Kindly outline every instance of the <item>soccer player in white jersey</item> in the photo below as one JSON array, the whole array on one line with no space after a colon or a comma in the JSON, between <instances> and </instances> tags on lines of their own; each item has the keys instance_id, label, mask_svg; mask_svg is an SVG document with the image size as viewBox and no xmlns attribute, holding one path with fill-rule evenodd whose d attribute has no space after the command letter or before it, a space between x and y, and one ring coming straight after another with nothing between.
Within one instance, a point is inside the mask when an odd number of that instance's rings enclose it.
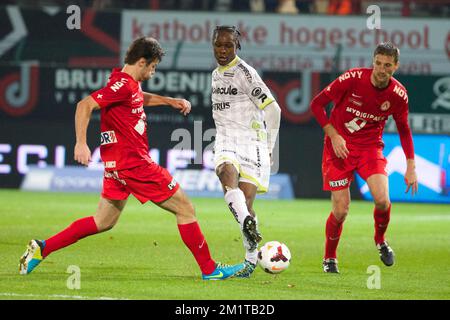
<instances>
[{"instance_id":1,"label":"soccer player in white jersey","mask_svg":"<svg viewBox=\"0 0 450 320\"><path fill-rule=\"evenodd\" d=\"M241 33L233 26L217 26L214 31L212 40L214 55L218 65L212 73L212 112L217 131L214 149L214 157L216 173L220 180L223 188L225 200L230 210L239 224L243 239L243 243L246 250L245 259L246 267L237 275L247 279L255 269L257 260L257 247L262 238L257 226L257 220L253 205L256 194L267 192L269 185L271 158L279 130L281 110L270 91L254 68L237 56L237 50L241 48L239 38Z\"/></svg>"}]
</instances>

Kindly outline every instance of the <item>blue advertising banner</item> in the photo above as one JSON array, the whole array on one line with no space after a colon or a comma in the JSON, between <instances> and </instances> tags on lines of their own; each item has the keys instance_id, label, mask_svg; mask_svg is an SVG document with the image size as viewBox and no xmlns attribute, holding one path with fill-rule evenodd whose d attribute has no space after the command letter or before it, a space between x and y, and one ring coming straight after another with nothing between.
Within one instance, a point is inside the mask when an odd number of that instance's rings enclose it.
<instances>
[{"instance_id":1,"label":"blue advertising banner","mask_svg":"<svg viewBox=\"0 0 450 320\"><path fill-rule=\"evenodd\" d=\"M57 168L53 166L42 168L35 166L30 166L29 170L25 176L21 186L21 190L34 191L71 192L101 192L102 186L103 174L102 170L89 169L79 166L67 166L63 168ZM195 170L188 169L184 170L176 170L173 175L185 192L192 197L223 197L223 194L220 182L213 170ZM288 174L276 174L271 177L269 190L266 194L258 195L258 199L294 199L294 190L290 178Z\"/></svg>"},{"instance_id":2,"label":"blue advertising banner","mask_svg":"<svg viewBox=\"0 0 450 320\"><path fill-rule=\"evenodd\" d=\"M413 196L409 193L405 194L406 186L404 180L404 174L406 170L406 164L405 157L398 134L384 134L383 139L385 143L384 154L388 162L387 168L389 180L390 197L392 201L407 202L450 203L450 136L436 135L413 135L415 151L416 171L418 176L419 190L417 194ZM363 179L357 175L357 180L358 187L364 199L369 200L373 200L367 185Z\"/></svg>"}]
</instances>

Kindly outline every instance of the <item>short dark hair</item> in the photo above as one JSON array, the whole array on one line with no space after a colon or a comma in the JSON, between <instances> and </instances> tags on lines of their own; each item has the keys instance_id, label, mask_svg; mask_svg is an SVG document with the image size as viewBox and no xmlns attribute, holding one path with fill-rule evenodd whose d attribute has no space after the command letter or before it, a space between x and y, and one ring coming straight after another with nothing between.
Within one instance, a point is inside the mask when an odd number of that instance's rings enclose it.
<instances>
[{"instance_id":1,"label":"short dark hair","mask_svg":"<svg viewBox=\"0 0 450 320\"><path fill-rule=\"evenodd\" d=\"M400 51L395 45L390 42L384 42L379 44L378 44L375 50L373 55L374 57L378 54L380 54L393 57L396 64L399 61Z\"/></svg>"},{"instance_id":2,"label":"short dark hair","mask_svg":"<svg viewBox=\"0 0 450 320\"><path fill-rule=\"evenodd\" d=\"M241 50L240 39L241 34L239 31L235 26L222 25L220 26L216 26L213 33L213 42L214 40L220 31L226 31L231 33L235 36L237 49Z\"/></svg>"},{"instance_id":3,"label":"short dark hair","mask_svg":"<svg viewBox=\"0 0 450 320\"><path fill-rule=\"evenodd\" d=\"M149 37L141 37L133 41L133 42L128 49L125 56L124 62L131 65L136 63L140 58L144 58L147 62L147 65L156 59L160 62L165 53L157 40L153 38Z\"/></svg>"}]
</instances>

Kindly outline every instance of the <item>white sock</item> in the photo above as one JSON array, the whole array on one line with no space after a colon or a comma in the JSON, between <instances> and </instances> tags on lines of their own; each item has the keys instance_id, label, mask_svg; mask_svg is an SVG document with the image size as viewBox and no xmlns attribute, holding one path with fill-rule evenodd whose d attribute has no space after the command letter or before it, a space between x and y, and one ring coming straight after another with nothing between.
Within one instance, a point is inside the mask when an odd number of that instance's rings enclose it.
<instances>
[{"instance_id":1,"label":"white sock","mask_svg":"<svg viewBox=\"0 0 450 320\"><path fill-rule=\"evenodd\" d=\"M230 210L233 214L238 222L242 227L244 220L250 214L247 208L245 196L241 189L237 188L238 189L231 189L226 192L224 197L227 204Z\"/></svg>"},{"instance_id":2,"label":"white sock","mask_svg":"<svg viewBox=\"0 0 450 320\"><path fill-rule=\"evenodd\" d=\"M257 258L258 250L256 249L252 251L249 251L249 247L247 242L244 236L243 239L244 246L246 250L245 259L250 262L256 265L257 263Z\"/></svg>"},{"instance_id":3,"label":"white sock","mask_svg":"<svg viewBox=\"0 0 450 320\"><path fill-rule=\"evenodd\" d=\"M250 252L250 246L243 233L242 229L243 223L246 217L250 214L247 207L246 202L245 196L241 189L237 188L238 189L232 189L227 191L225 195L225 200L230 210L233 214L240 225L240 229L242 236L243 241L243 245L246 251L245 259L249 261L254 264L258 263L257 262L257 256L258 250L256 249ZM257 222L256 216L255 218L256 222Z\"/></svg>"}]
</instances>

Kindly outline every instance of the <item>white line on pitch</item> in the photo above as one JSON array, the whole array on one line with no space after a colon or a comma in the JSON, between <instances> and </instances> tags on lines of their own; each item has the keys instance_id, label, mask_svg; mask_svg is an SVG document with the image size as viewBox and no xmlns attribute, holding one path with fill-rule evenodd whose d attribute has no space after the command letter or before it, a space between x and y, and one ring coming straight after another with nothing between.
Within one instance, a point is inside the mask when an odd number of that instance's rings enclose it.
<instances>
[{"instance_id":1,"label":"white line on pitch","mask_svg":"<svg viewBox=\"0 0 450 320\"><path fill-rule=\"evenodd\" d=\"M125 298L101 297L93 297L74 295L66 295L54 294L50 295L32 294L28 294L8 293L0 293L0 296L13 297L22 297L37 298L41 297L42 298L71 299L90 300L129 300Z\"/></svg>"}]
</instances>

